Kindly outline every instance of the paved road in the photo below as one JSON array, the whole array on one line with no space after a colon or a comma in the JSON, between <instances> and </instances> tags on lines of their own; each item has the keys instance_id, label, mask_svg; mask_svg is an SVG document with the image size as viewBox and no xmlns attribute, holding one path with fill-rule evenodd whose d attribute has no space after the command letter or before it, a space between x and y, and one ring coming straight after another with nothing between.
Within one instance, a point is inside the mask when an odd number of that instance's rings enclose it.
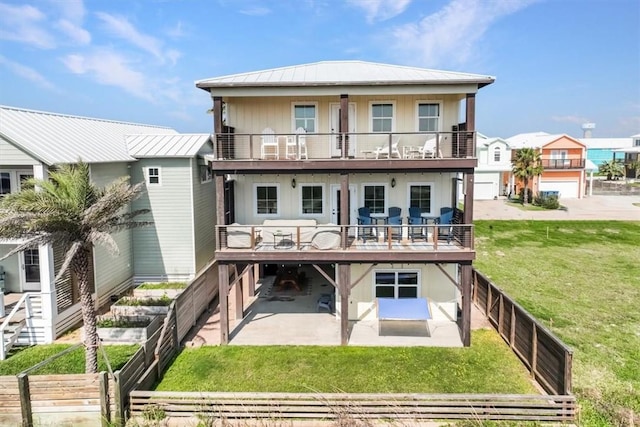
<instances>
[{"instance_id":1,"label":"paved road","mask_svg":"<svg viewBox=\"0 0 640 427\"><path fill-rule=\"evenodd\" d=\"M480 200L474 201L474 219L478 220L493 219L522 219L541 220L545 219L552 220L633 220L640 221L640 206L634 206L633 203L640 204L640 196L592 196L581 199L562 199L560 203L568 209L566 210L530 211L524 210L507 203L505 199L493 200Z\"/></svg>"}]
</instances>

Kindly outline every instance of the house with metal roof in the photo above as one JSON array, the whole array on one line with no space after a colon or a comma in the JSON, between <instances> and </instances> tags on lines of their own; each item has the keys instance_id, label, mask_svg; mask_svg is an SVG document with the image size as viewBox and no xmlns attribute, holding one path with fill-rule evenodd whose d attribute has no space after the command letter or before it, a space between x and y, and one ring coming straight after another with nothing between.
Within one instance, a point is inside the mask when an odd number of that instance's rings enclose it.
<instances>
[{"instance_id":1,"label":"house with metal roof","mask_svg":"<svg viewBox=\"0 0 640 427\"><path fill-rule=\"evenodd\" d=\"M616 150L630 148L633 146L633 137L625 138L595 138L588 137L577 139L586 146L587 154L587 159L592 161L597 166L606 161L614 160Z\"/></svg>"},{"instance_id":2,"label":"house with metal roof","mask_svg":"<svg viewBox=\"0 0 640 427\"><path fill-rule=\"evenodd\" d=\"M530 187L534 194L543 191L557 191L561 198L582 198L586 192L586 146L578 140L565 134L558 134L552 135L545 132L535 132L533 133L524 133L513 136L506 139L513 150L524 148L532 148L540 151L542 164L544 170L542 175L532 180ZM515 179L516 195L522 188L522 183Z\"/></svg>"},{"instance_id":3,"label":"house with metal roof","mask_svg":"<svg viewBox=\"0 0 640 427\"><path fill-rule=\"evenodd\" d=\"M252 323L243 309L246 289L252 296L259 280L263 287L269 282L275 291L322 292L308 307L301 303L284 310L309 313L308 335L295 339L318 345L321 325L337 322L340 332L322 344L347 344L355 337L349 333L350 325L397 320L428 322L420 345L470 345L471 264L475 256L473 241L473 200L475 169L477 162L475 121L477 91L495 81L492 76L356 61L327 61L197 80L196 86L210 94L214 119L214 154L206 157L212 167L216 190L216 259L219 267L221 344L240 339ZM286 332L264 338L263 342L280 344ZM320 322L311 313L318 308L332 313ZM309 289L304 272L318 275ZM274 309L275 305L254 307L253 313ZM238 271L237 278L230 283L228 271ZM234 298L235 311L230 312L229 298ZM456 201L464 199L464 210Z\"/></svg>"},{"instance_id":4,"label":"house with metal roof","mask_svg":"<svg viewBox=\"0 0 640 427\"><path fill-rule=\"evenodd\" d=\"M478 165L475 172L474 193L475 200L485 200L494 199L500 196L507 196L513 187L512 176L511 172L512 168L511 159L511 147L508 142L501 138L497 137L489 137L477 132L476 141L476 156L478 160Z\"/></svg>"},{"instance_id":5,"label":"house with metal roof","mask_svg":"<svg viewBox=\"0 0 640 427\"><path fill-rule=\"evenodd\" d=\"M91 179L99 186L105 186L121 176L129 176L132 183L145 182L145 193L132 208L150 208L149 219L154 224L144 229L128 230L113 236L119 248L119 255L114 256L101 247L96 247L93 254L93 282L96 304L101 307L114 295L119 295L139 280L184 280L190 278L213 257L213 228L205 226L206 215L214 210L213 187L210 170L203 157L213 152L209 134L188 135L180 134L171 128L66 115L4 106L0 106L0 196L20 190L23 180L32 177L46 179L48 171L61 164L73 163L81 159L90 165ZM62 249L43 246L28 250L0 261L3 272L4 292L26 294L33 306L41 307L18 338L21 343L50 342L81 321L80 306L71 275L67 274L54 283L54 279L61 266L63 255ZM0 240L0 258L15 246L15 242Z\"/></svg>"}]
</instances>

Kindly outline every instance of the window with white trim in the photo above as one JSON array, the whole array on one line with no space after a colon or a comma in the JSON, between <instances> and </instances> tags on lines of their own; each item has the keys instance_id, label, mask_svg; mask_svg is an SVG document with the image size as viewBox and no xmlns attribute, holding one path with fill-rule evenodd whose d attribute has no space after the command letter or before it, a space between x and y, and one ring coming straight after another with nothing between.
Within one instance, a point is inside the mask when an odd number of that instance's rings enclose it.
<instances>
[{"instance_id":1,"label":"window with white trim","mask_svg":"<svg viewBox=\"0 0 640 427\"><path fill-rule=\"evenodd\" d=\"M385 199L386 191L385 185L377 184L365 184L363 193L364 195L363 206L368 207L371 214L384 214L386 211L386 203Z\"/></svg>"},{"instance_id":2,"label":"window with white trim","mask_svg":"<svg viewBox=\"0 0 640 427\"><path fill-rule=\"evenodd\" d=\"M405 298L419 298L419 288L420 278L419 271L415 270L379 270L374 272L374 294L376 298L392 298L396 299Z\"/></svg>"},{"instance_id":3,"label":"window with white trim","mask_svg":"<svg viewBox=\"0 0 640 427\"><path fill-rule=\"evenodd\" d=\"M301 196L301 215L322 215L324 212L324 189L322 185L307 184L303 184L300 186Z\"/></svg>"},{"instance_id":4,"label":"window with white trim","mask_svg":"<svg viewBox=\"0 0 640 427\"><path fill-rule=\"evenodd\" d=\"M430 214L432 211L432 184L422 183L410 183L409 186L409 207L419 207L422 213Z\"/></svg>"},{"instance_id":5,"label":"window with white trim","mask_svg":"<svg viewBox=\"0 0 640 427\"><path fill-rule=\"evenodd\" d=\"M501 147L498 146L494 148L494 154L493 158L494 162L500 162L501 160Z\"/></svg>"},{"instance_id":6,"label":"window with white trim","mask_svg":"<svg viewBox=\"0 0 640 427\"><path fill-rule=\"evenodd\" d=\"M317 114L317 106L314 104L294 104L293 108L294 126L294 131L301 127L308 133L316 132Z\"/></svg>"},{"instance_id":7,"label":"window with white trim","mask_svg":"<svg viewBox=\"0 0 640 427\"><path fill-rule=\"evenodd\" d=\"M158 185L161 183L160 176L160 168L158 167L149 167L145 170L147 170L147 184L152 185Z\"/></svg>"},{"instance_id":8,"label":"window with white trim","mask_svg":"<svg viewBox=\"0 0 640 427\"><path fill-rule=\"evenodd\" d=\"M0 172L0 197L11 193L11 174L8 172Z\"/></svg>"},{"instance_id":9,"label":"window with white trim","mask_svg":"<svg viewBox=\"0 0 640 427\"><path fill-rule=\"evenodd\" d=\"M440 130L440 103L429 103L419 102L417 108L418 132L436 132Z\"/></svg>"},{"instance_id":10,"label":"window with white trim","mask_svg":"<svg viewBox=\"0 0 640 427\"><path fill-rule=\"evenodd\" d=\"M254 184L255 204L255 209L256 215L278 215L279 211L279 186L276 184Z\"/></svg>"},{"instance_id":11,"label":"window with white trim","mask_svg":"<svg viewBox=\"0 0 640 427\"><path fill-rule=\"evenodd\" d=\"M393 130L394 104L390 103L371 103L371 132L392 132Z\"/></svg>"},{"instance_id":12,"label":"window with white trim","mask_svg":"<svg viewBox=\"0 0 640 427\"><path fill-rule=\"evenodd\" d=\"M634 146L636 147L640 147L640 139L635 139L634 142Z\"/></svg>"},{"instance_id":13,"label":"window with white trim","mask_svg":"<svg viewBox=\"0 0 640 427\"><path fill-rule=\"evenodd\" d=\"M201 165L200 168L200 182L202 183L206 183L212 181L212 169L210 165Z\"/></svg>"}]
</instances>

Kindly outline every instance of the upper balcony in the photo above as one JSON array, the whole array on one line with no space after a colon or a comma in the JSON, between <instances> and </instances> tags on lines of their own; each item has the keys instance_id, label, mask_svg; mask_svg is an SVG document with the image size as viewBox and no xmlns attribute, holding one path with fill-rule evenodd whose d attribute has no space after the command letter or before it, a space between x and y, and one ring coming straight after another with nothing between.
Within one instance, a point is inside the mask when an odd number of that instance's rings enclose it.
<instances>
[{"instance_id":1,"label":"upper balcony","mask_svg":"<svg viewBox=\"0 0 640 427\"><path fill-rule=\"evenodd\" d=\"M576 157L554 158L543 156L541 160L543 168L546 170L574 169L585 169L585 159L583 158Z\"/></svg>"},{"instance_id":2,"label":"upper balcony","mask_svg":"<svg viewBox=\"0 0 640 427\"><path fill-rule=\"evenodd\" d=\"M260 134L235 133L232 128L226 127L224 132L216 135L214 139L214 155L207 157L216 171L224 170L233 171L254 169L258 171L281 170L334 170L338 169L359 170L381 170L385 169L422 170L426 169L443 170L457 170L473 168L478 164L475 155L475 132L465 131L437 132L352 133L309 133L277 134L267 130Z\"/></svg>"}]
</instances>

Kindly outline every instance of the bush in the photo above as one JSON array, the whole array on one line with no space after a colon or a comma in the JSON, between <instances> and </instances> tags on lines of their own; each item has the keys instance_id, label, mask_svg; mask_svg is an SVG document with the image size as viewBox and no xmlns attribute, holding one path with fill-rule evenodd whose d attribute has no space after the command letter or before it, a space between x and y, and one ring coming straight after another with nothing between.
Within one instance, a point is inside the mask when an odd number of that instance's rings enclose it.
<instances>
[{"instance_id":1,"label":"bush","mask_svg":"<svg viewBox=\"0 0 640 427\"><path fill-rule=\"evenodd\" d=\"M533 200L533 204L537 206L543 207L545 209L559 209L560 205L559 203L559 199L557 195L550 195L542 193L538 193Z\"/></svg>"},{"instance_id":2,"label":"bush","mask_svg":"<svg viewBox=\"0 0 640 427\"><path fill-rule=\"evenodd\" d=\"M163 297L157 298L149 298L139 299L131 297L124 297L117 301L115 305L140 306L169 306L173 300L166 295L161 296Z\"/></svg>"},{"instance_id":3,"label":"bush","mask_svg":"<svg viewBox=\"0 0 640 427\"><path fill-rule=\"evenodd\" d=\"M523 188L522 187L519 191L518 196L520 201L523 203L525 202L524 196L525 192L525 189ZM533 193L531 189L529 188L527 188L527 200L533 200Z\"/></svg>"},{"instance_id":4,"label":"bush","mask_svg":"<svg viewBox=\"0 0 640 427\"><path fill-rule=\"evenodd\" d=\"M159 289L183 289L187 286L186 282L143 282L137 289L146 289L150 290Z\"/></svg>"}]
</instances>

